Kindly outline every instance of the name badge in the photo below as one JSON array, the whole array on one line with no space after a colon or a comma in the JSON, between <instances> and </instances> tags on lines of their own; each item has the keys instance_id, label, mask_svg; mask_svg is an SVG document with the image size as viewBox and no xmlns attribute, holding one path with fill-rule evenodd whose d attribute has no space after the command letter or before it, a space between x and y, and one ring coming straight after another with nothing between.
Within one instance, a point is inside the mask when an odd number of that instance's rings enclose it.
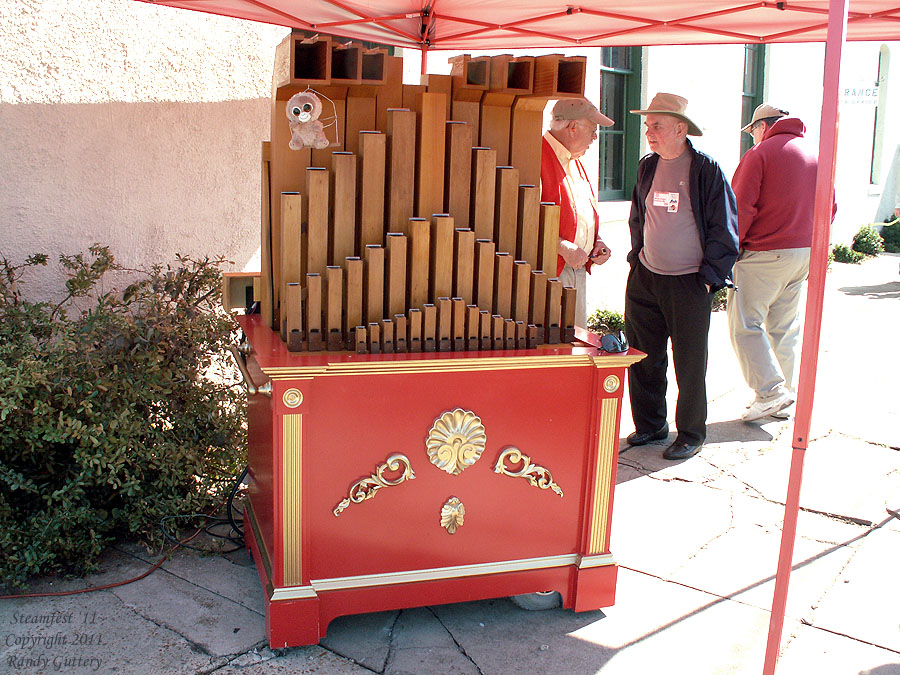
<instances>
[{"instance_id":1,"label":"name badge","mask_svg":"<svg viewBox=\"0 0 900 675\"><path fill-rule=\"evenodd\" d=\"M653 206L665 207L668 213L678 213L679 197L679 192L662 192L654 191L653 196Z\"/></svg>"}]
</instances>

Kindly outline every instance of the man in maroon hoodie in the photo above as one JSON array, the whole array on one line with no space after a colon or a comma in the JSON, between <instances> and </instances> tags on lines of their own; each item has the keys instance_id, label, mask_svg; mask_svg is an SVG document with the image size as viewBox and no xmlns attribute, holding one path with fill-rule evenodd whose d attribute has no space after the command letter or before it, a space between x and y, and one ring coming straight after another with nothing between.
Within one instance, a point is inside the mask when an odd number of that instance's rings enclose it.
<instances>
[{"instance_id":1,"label":"man in maroon hoodie","mask_svg":"<svg viewBox=\"0 0 900 675\"><path fill-rule=\"evenodd\" d=\"M804 137L804 122L785 111L765 103L756 108L751 122L741 130L753 135L755 145L743 155L731 181L737 199L740 255L733 269L734 289L728 292L727 311L731 340L746 382L755 391L755 398L742 415L742 421L749 422L771 415L787 417L786 411L795 401L795 380L801 321L800 305L809 270L817 165L816 153Z\"/></svg>"}]
</instances>

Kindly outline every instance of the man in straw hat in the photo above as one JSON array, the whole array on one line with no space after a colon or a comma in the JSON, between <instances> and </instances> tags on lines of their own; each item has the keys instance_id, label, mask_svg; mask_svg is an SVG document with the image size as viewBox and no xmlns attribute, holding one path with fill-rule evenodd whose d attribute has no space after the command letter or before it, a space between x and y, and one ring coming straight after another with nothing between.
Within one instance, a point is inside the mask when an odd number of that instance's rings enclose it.
<instances>
[{"instance_id":1,"label":"man in straw hat","mask_svg":"<svg viewBox=\"0 0 900 675\"><path fill-rule=\"evenodd\" d=\"M625 321L626 336L630 344L648 355L629 369L629 391L635 431L626 438L630 446L668 438L666 401L667 339L671 339L678 394L675 417L677 436L662 454L667 459L685 459L697 453L705 442L707 409L706 373L712 293L725 286L737 254L737 214L734 194L719 165L709 156L694 149L686 135L702 136L702 130L686 115L687 99L672 94L657 93L646 110L630 111L645 116L646 136L652 152L640 160L629 219L632 248L627 258L631 266L626 288Z\"/></svg>"},{"instance_id":2,"label":"man in straw hat","mask_svg":"<svg viewBox=\"0 0 900 675\"><path fill-rule=\"evenodd\" d=\"M745 153L734 174L732 182L738 205L740 255L733 269L735 288L728 292L727 311L731 340L746 382L755 391L755 398L741 416L746 423L768 416L789 417L788 409L795 401L795 365L800 342L800 304L809 269L818 156L805 138L803 121L765 102L755 109L751 122L741 129L753 137L755 145Z\"/></svg>"},{"instance_id":3,"label":"man in straw hat","mask_svg":"<svg viewBox=\"0 0 900 675\"><path fill-rule=\"evenodd\" d=\"M552 109L550 126L543 136L541 174L541 201L560 205L557 275L564 286L576 288L576 325L586 327L586 275L594 264L601 265L610 258L610 252L598 233L599 218L594 195L587 173L580 160L597 136L598 125L606 127L614 125L614 121L603 114L586 98L571 98L558 100Z\"/></svg>"}]
</instances>

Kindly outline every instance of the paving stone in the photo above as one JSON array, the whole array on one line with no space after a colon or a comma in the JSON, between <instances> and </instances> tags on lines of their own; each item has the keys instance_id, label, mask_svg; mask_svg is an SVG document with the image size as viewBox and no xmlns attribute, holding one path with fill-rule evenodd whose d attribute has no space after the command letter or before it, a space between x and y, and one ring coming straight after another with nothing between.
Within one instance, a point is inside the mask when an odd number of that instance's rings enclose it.
<instances>
[{"instance_id":1,"label":"paving stone","mask_svg":"<svg viewBox=\"0 0 900 675\"><path fill-rule=\"evenodd\" d=\"M822 674L885 675L900 675L900 656L896 652L814 627L802 625L794 627L778 661L777 673L795 674L812 673Z\"/></svg>"},{"instance_id":2,"label":"paving stone","mask_svg":"<svg viewBox=\"0 0 900 675\"><path fill-rule=\"evenodd\" d=\"M221 656L238 654L246 651L264 639L265 635L264 617L238 603L178 577L161 570L138 582L115 588L110 591L141 616L182 636L200 650L212 656ZM203 569L204 561L203 557L197 561L199 569Z\"/></svg>"},{"instance_id":3,"label":"paving stone","mask_svg":"<svg viewBox=\"0 0 900 675\"><path fill-rule=\"evenodd\" d=\"M265 596L255 567L245 565L228 559L220 555L198 555L194 552L179 549L162 567L164 571L200 587L222 596L263 617L265 613ZM250 560L250 555L243 551L242 557Z\"/></svg>"},{"instance_id":4,"label":"paving stone","mask_svg":"<svg viewBox=\"0 0 900 675\"><path fill-rule=\"evenodd\" d=\"M886 508L896 507L900 501L900 452L879 446L852 440L839 435L811 443L806 455L801 496L801 507L876 523L884 519L887 514Z\"/></svg>"},{"instance_id":5,"label":"paving stone","mask_svg":"<svg viewBox=\"0 0 900 675\"><path fill-rule=\"evenodd\" d=\"M150 675L166 675L176 672L197 672L211 665L210 655L201 652L188 640L164 626L141 616L108 591L99 591L84 595L0 601L0 625L3 629L3 638L0 642L0 673L138 673Z\"/></svg>"},{"instance_id":6,"label":"paving stone","mask_svg":"<svg viewBox=\"0 0 900 675\"><path fill-rule=\"evenodd\" d=\"M326 637L319 643L335 653L348 658L377 672L381 672L386 664L391 646L393 628L399 615L399 611L380 612L340 617L333 620L328 627Z\"/></svg>"},{"instance_id":7,"label":"paving stone","mask_svg":"<svg viewBox=\"0 0 900 675\"><path fill-rule=\"evenodd\" d=\"M430 608L414 608L401 611L393 630L392 649L396 650L401 649L423 648L454 649L455 645L452 637Z\"/></svg>"},{"instance_id":8,"label":"paving stone","mask_svg":"<svg viewBox=\"0 0 900 675\"><path fill-rule=\"evenodd\" d=\"M881 647L900 653L900 585L897 581L898 575L898 554L900 550L900 533L882 528L873 531L863 539L848 564L838 577L837 581L824 595L814 613L813 625L853 638L866 641Z\"/></svg>"},{"instance_id":9,"label":"paving stone","mask_svg":"<svg viewBox=\"0 0 900 675\"><path fill-rule=\"evenodd\" d=\"M731 522L731 494L689 482L645 478L617 486L611 533L611 549L620 564L666 578L678 569L704 546L727 531Z\"/></svg>"},{"instance_id":10,"label":"paving stone","mask_svg":"<svg viewBox=\"0 0 900 675\"><path fill-rule=\"evenodd\" d=\"M424 647L416 648L397 649L392 652L387 665L384 671L385 675L424 675L428 674L441 675L479 675L479 668L455 647L448 648Z\"/></svg>"},{"instance_id":11,"label":"paving stone","mask_svg":"<svg viewBox=\"0 0 900 675\"><path fill-rule=\"evenodd\" d=\"M334 675L354 675L371 674L372 670L362 667L319 646L313 645L282 650L275 658L246 664L236 661L214 671L216 675L306 675L312 673Z\"/></svg>"},{"instance_id":12,"label":"paving stone","mask_svg":"<svg viewBox=\"0 0 900 675\"><path fill-rule=\"evenodd\" d=\"M472 603L463 603L434 607L435 612L464 652L475 663L484 675L500 675L518 672L539 673L593 673L613 653L607 647L585 643L572 637L572 633L602 620L605 615L602 611L576 613L572 610L556 609L540 611L530 611L519 608L506 598Z\"/></svg>"},{"instance_id":13,"label":"paving stone","mask_svg":"<svg viewBox=\"0 0 900 675\"><path fill-rule=\"evenodd\" d=\"M592 646L603 649L604 657L594 660L594 669L606 675L630 675L638 673L674 673L695 675L701 673L760 673L763 651L760 641L767 632L768 613L677 584L669 583L649 575L624 569L619 574L616 605L604 611L607 617L572 633L570 637L582 643L579 652Z\"/></svg>"}]
</instances>

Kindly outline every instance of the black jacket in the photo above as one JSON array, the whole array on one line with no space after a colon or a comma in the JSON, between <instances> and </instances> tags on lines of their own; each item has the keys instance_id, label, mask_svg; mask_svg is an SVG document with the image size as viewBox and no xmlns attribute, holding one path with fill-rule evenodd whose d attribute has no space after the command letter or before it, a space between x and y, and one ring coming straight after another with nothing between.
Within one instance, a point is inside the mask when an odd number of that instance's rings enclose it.
<instances>
[{"instance_id":1,"label":"black jacket","mask_svg":"<svg viewBox=\"0 0 900 675\"><path fill-rule=\"evenodd\" d=\"M731 270L738 256L738 222L735 196L727 179L715 160L694 148L688 139L688 151L692 153L690 173L690 203L699 232L704 255L698 272L713 292L730 284ZM639 164L629 220L632 248L627 257L628 262L633 266L639 262L638 254L643 247L643 230L646 214L646 198L651 188L659 156L654 152L642 158Z\"/></svg>"}]
</instances>

